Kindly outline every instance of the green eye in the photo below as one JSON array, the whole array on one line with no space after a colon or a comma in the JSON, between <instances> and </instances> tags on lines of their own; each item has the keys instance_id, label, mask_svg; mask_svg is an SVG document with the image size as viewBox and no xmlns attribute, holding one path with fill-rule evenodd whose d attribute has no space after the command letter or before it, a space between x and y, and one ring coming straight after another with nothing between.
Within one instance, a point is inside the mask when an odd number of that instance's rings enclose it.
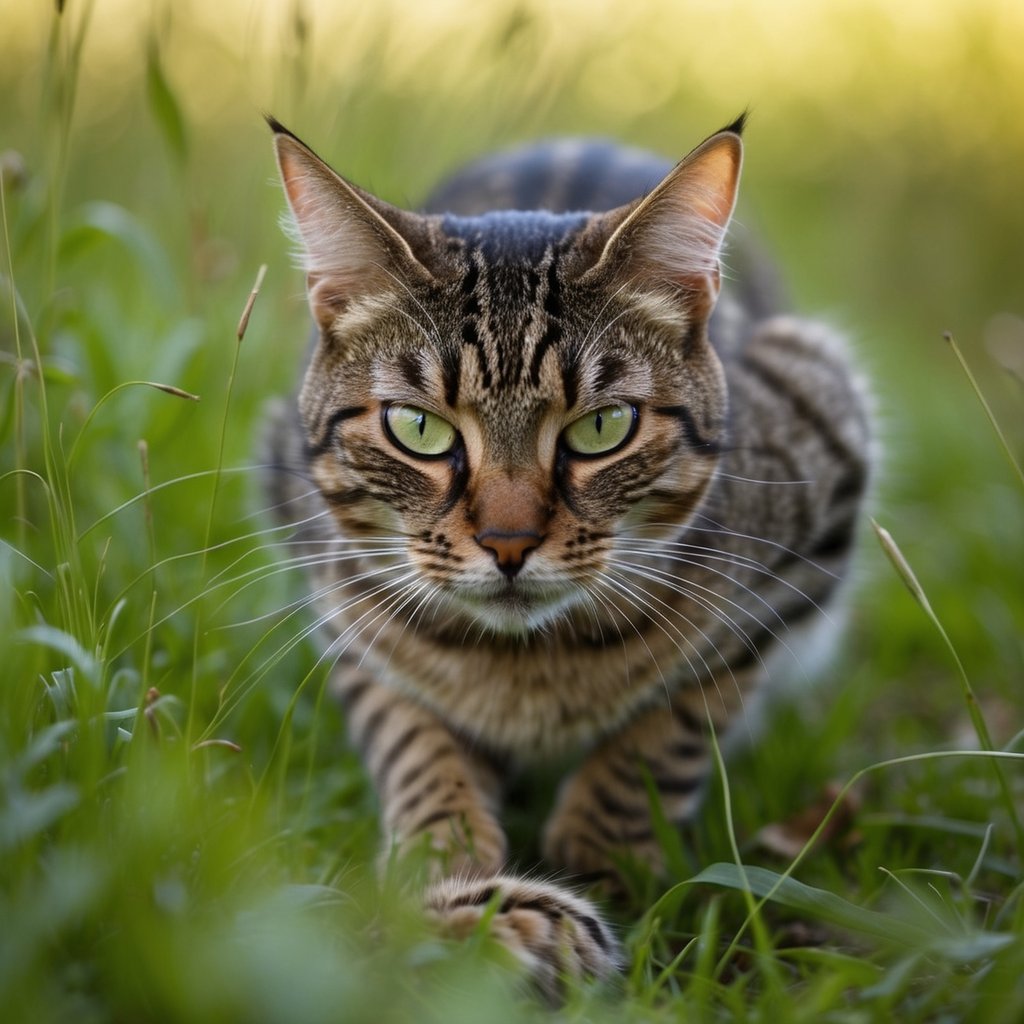
<instances>
[{"instance_id":1,"label":"green eye","mask_svg":"<svg viewBox=\"0 0 1024 1024\"><path fill-rule=\"evenodd\" d=\"M399 447L414 455L424 457L437 457L450 452L456 444L457 432L452 425L437 415L414 406L397 404L387 407L384 412L384 419L388 434Z\"/></svg>"},{"instance_id":2,"label":"green eye","mask_svg":"<svg viewBox=\"0 0 1024 1024\"><path fill-rule=\"evenodd\" d=\"M563 433L563 441L570 451L580 455L591 456L607 454L621 447L631 437L638 414L634 406L622 402L590 412L570 424Z\"/></svg>"}]
</instances>

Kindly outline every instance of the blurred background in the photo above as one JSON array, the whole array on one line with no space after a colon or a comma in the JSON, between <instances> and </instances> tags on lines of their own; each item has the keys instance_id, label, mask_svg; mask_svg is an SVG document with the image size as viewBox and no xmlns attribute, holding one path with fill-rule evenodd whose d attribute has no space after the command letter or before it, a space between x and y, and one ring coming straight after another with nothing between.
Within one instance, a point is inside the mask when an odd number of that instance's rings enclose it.
<instances>
[{"instance_id":1,"label":"blurred background","mask_svg":"<svg viewBox=\"0 0 1024 1024\"><path fill-rule=\"evenodd\" d=\"M1024 635L1022 492L943 331L952 331L1019 460L1024 446L1024 5L1018 0L636 0L490 1L0 0L0 159L4 249L0 256L0 651L7 685L0 698L0 921L1 993L12 978L23 1019L154 1019L152 1006L177 1007L182 1019L330 1020L338 991L376 1022L394 970L359 947L347 972L318 971L325 934L279 898L278 881L334 905L373 860L373 803L328 699L313 642L295 643L303 618L279 619L304 586L260 555L259 441L268 397L291 392L308 341L303 287L277 223L283 204L262 113L272 113L348 177L394 203L415 206L446 171L492 148L559 133L610 136L675 158L749 108L740 218L775 256L798 311L828 319L847 333L876 398L880 464L872 510L909 558L964 662L998 744L1019 731ZM789 709L737 774L761 782L734 792L741 837L813 800L824 778L847 777L872 759L975 742L949 652L864 530L846 652L820 696ZM935 762L903 786L880 774L856 860L815 866L819 882L872 900L880 863L941 864L968 877L995 800L989 774ZM1003 817L988 882L998 893L1020 882ZM723 828L711 816L696 865L732 856ZM269 267L242 343L235 336L239 316L261 264ZM136 729L161 738L162 760L131 739ZM185 389L200 402L129 383L141 379ZM362 929L377 929L376 906L351 911ZM899 999L912 970L876 999ZM444 1020L480 1020L476 1003ZM74 724L107 715L97 736ZM416 945L405 966L438 957ZM192 741L175 765L173 737Z\"/></svg>"},{"instance_id":2,"label":"blurred background","mask_svg":"<svg viewBox=\"0 0 1024 1024\"><path fill-rule=\"evenodd\" d=\"M1020 305L1017 270L1021 249L1020 169L1024 160L1024 10L1013 0L908 0L896 6L883 0L672 2L666 0L467 3L456 0L362 4L311 0L133 3L128 0L66 0L64 46L74 46L68 26L89 21L73 97L46 73L53 5L26 2L5 5L1 71L4 143L24 153L30 169L47 159L46 103L74 106L73 161L66 202L106 194L148 218L175 204L182 227L221 229L240 257L250 244L230 218L252 221L275 200L267 191L266 133L258 114L270 110L353 178L411 204L451 165L495 146L544 135L590 133L622 138L675 156L747 107L752 111L744 209L799 272L792 275L801 300L841 311L859 335L874 336L878 317L908 315L912 337L953 328L968 347L982 334L989 315ZM235 204L213 201L228 180Z\"/></svg>"}]
</instances>

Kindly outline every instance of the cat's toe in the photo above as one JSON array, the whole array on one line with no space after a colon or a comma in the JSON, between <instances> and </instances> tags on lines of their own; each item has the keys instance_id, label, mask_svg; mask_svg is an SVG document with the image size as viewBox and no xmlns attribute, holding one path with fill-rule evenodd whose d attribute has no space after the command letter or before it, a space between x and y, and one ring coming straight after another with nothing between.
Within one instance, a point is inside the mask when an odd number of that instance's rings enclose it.
<instances>
[{"instance_id":1,"label":"cat's toe","mask_svg":"<svg viewBox=\"0 0 1024 1024\"><path fill-rule=\"evenodd\" d=\"M471 934L486 916L490 934L520 962L543 997L555 1003L563 1000L565 979L608 978L622 967L621 947L613 934L591 903L554 884L499 875L484 879L448 878L429 887L424 905L443 933L459 938Z\"/></svg>"}]
</instances>

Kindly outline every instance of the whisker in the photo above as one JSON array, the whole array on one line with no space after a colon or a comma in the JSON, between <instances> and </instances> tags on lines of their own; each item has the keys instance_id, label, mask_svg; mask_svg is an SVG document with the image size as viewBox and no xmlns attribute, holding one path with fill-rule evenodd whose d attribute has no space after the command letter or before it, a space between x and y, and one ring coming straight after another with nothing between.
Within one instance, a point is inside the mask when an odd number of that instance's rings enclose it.
<instances>
[{"instance_id":1,"label":"whisker","mask_svg":"<svg viewBox=\"0 0 1024 1024\"><path fill-rule=\"evenodd\" d=\"M606 323L600 330L579 353L576 358L577 363L583 361L591 350L597 346L603 336L620 320L629 313L629 309L623 309Z\"/></svg>"},{"instance_id":2,"label":"whisker","mask_svg":"<svg viewBox=\"0 0 1024 1024\"><path fill-rule=\"evenodd\" d=\"M609 612L609 605L601 595L593 593L589 588L582 584L578 584L579 590L591 603L595 626L603 643L604 637L603 629L600 623L596 602L600 602L605 611ZM622 632L612 615L609 620L618 635L622 649L626 681L626 687L631 688L632 681L631 677L629 651ZM624 618L629 618L623 615L619 609L613 608Z\"/></svg>"},{"instance_id":3,"label":"whisker","mask_svg":"<svg viewBox=\"0 0 1024 1024\"><path fill-rule=\"evenodd\" d=\"M719 478L731 480L737 482L765 485L781 485L788 486L813 484L815 481L811 479L795 479L791 480L783 479L762 479L746 477L729 473L719 470L717 474Z\"/></svg>"},{"instance_id":4,"label":"whisker","mask_svg":"<svg viewBox=\"0 0 1024 1024\"><path fill-rule=\"evenodd\" d=\"M652 595L646 589L639 587L640 593L662 605L679 616L686 625L696 631L723 664L737 694L742 709L743 695L742 690L731 668L712 639L683 613ZM673 627L679 637L691 647L703 666L707 678L714 686L724 704L725 700L720 687L719 674L715 673L700 650L690 637L682 633L677 627ZM701 676L694 672L693 662L679 644L672 641L684 659L690 672L699 683ZM646 600L640 598L641 602L658 616L665 624L670 624L667 616L653 608ZM671 642L672 637L664 625L658 625ZM628 588L628 584L621 582L621 574L617 573L621 586Z\"/></svg>"},{"instance_id":5,"label":"whisker","mask_svg":"<svg viewBox=\"0 0 1024 1024\"><path fill-rule=\"evenodd\" d=\"M418 572L414 571L395 584L411 578L413 582L407 584L395 594L388 598L388 603L382 607L378 605L370 609L349 625L329 644L318 662L331 658L331 664L335 665L364 631L392 608L397 602L402 601L406 594L420 586L421 581L417 579ZM366 622L362 621L375 612L377 613ZM346 637L350 632L352 636Z\"/></svg>"},{"instance_id":6,"label":"whisker","mask_svg":"<svg viewBox=\"0 0 1024 1024\"><path fill-rule=\"evenodd\" d=\"M645 608L664 623L671 626L678 638L686 643L700 662L708 676L712 677L714 673L700 649L691 636L684 632L677 626L671 623L666 614L653 606L652 601L678 616L686 626L696 634L713 650L717 651L716 646L707 634L682 611L670 605L638 584L631 586L621 571L605 569L606 578L613 581L631 595L633 599ZM676 647L684 658L690 673L700 678L694 670L694 665L689 656L681 647ZM670 639L672 634L665 633Z\"/></svg>"},{"instance_id":7,"label":"whisker","mask_svg":"<svg viewBox=\"0 0 1024 1024\"><path fill-rule=\"evenodd\" d=\"M667 562L690 566L719 577L727 582L740 589L777 618L781 624L784 620L773 604L751 587L723 570L699 560L700 556L686 557L676 554L661 554L652 557L650 553L642 549L623 548L614 550L613 555L622 554L645 556L660 563ZM665 569L654 565L643 564L643 568L665 577L666 581L684 582L688 586L724 600L738 609L745 610L737 603L715 588L702 585L689 578L681 578ZM767 573L770 579L786 583L774 574ZM751 571L765 573L764 571L751 567ZM640 563L622 562L628 565L639 565ZM740 564L739 568L749 568ZM800 592L801 597L807 596Z\"/></svg>"},{"instance_id":8,"label":"whisker","mask_svg":"<svg viewBox=\"0 0 1024 1024\"><path fill-rule=\"evenodd\" d=\"M254 584L297 569L312 569L324 566L337 565L372 557L400 555L404 552L400 549L369 549L371 550L344 553L328 552L319 552L296 556L266 565L256 566L233 577L223 579L208 587L188 601L182 608L206 597L214 592L241 583L238 589L231 593L216 610L220 611L224 605Z\"/></svg>"},{"instance_id":9,"label":"whisker","mask_svg":"<svg viewBox=\"0 0 1024 1024\"><path fill-rule=\"evenodd\" d=\"M154 573L168 566L192 559L200 559L214 552L221 551L241 542L255 540L283 530L292 528L287 524L281 524L240 535L215 544L168 556L158 560L136 575L117 595L111 603L111 607L115 606L135 587ZM246 551L237 561L272 545L261 544ZM219 573L211 579L216 579Z\"/></svg>"},{"instance_id":10,"label":"whisker","mask_svg":"<svg viewBox=\"0 0 1024 1024\"><path fill-rule=\"evenodd\" d=\"M807 565L835 580L839 580L840 576L815 562L799 552L783 544L768 539L731 530L711 519L704 513L698 513L698 517L712 523L712 528L702 525L696 528L702 533L717 534L765 545Z\"/></svg>"},{"instance_id":11,"label":"whisker","mask_svg":"<svg viewBox=\"0 0 1024 1024\"><path fill-rule=\"evenodd\" d=\"M647 651L651 661L657 671L667 697L671 701L671 691L660 664L639 628L628 615L624 613L609 595L608 600L612 607L633 629L641 643ZM627 594L623 594L620 588L602 571L595 574L594 580L597 584L622 595L630 606L637 610L640 610ZM681 650L685 659L687 656Z\"/></svg>"},{"instance_id":12,"label":"whisker","mask_svg":"<svg viewBox=\"0 0 1024 1024\"><path fill-rule=\"evenodd\" d=\"M338 579L312 591L295 600L256 617L215 627L218 630L234 629L273 618L290 609L299 610L314 604L323 597L356 583L375 578L386 572L405 567L406 562L378 567L355 575ZM267 576L250 581L230 596L215 610L215 614L221 610L243 590L256 583L262 582ZM336 559L321 564L335 564ZM279 621L287 621L289 615Z\"/></svg>"},{"instance_id":13,"label":"whisker","mask_svg":"<svg viewBox=\"0 0 1024 1024\"><path fill-rule=\"evenodd\" d=\"M723 579L747 592L756 600L768 607L774 614L778 614L770 602L736 578L708 563L712 561L723 561L740 569L747 569L783 586L811 606L827 620L832 621L828 611L811 595L786 578L772 571L759 563L750 564L722 555L709 555L701 553L702 550L719 550L717 549L700 549L690 553L691 557L675 554L662 553L652 556L650 552L639 549L622 548L620 553L648 556L663 562L671 562L701 569Z\"/></svg>"},{"instance_id":14,"label":"whisker","mask_svg":"<svg viewBox=\"0 0 1024 1024\"><path fill-rule=\"evenodd\" d=\"M419 614L441 588L427 580L421 580L416 591L410 595L409 600L419 598L411 614L403 623L383 665L384 671L388 668L401 640L407 629L411 628L415 634L415 620ZM365 656L376 642L381 632L399 613L407 601L396 609L367 646L366 651L360 660L360 665Z\"/></svg>"},{"instance_id":15,"label":"whisker","mask_svg":"<svg viewBox=\"0 0 1024 1024\"><path fill-rule=\"evenodd\" d=\"M247 559L269 552L289 547L302 549L307 548L335 549L345 546L350 547L345 557L356 557L404 551L406 547L405 542L386 538L367 538L358 542L350 541L338 541L328 538L314 541L295 538L266 544L244 552L207 581L207 588L222 586L223 577ZM296 558L313 557L323 557L323 551L310 551L304 556L292 556ZM353 550L351 550L357 542L377 546ZM288 558L285 562L290 562L294 558Z\"/></svg>"},{"instance_id":16,"label":"whisker","mask_svg":"<svg viewBox=\"0 0 1024 1024\"><path fill-rule=\"evenodd\" d=\"M709 598L690 590L689 581L681 581L662 570L654 570L648 571L646 567L619 560L612 560L611 563L629 573L663 586L692 600L727 627L764 668L766 667L760 651L749 635L732 616L725 612ZM788 645L776 633L736 602L713 590L701 587L711 595L721 599L752 619L768 631L769 635L788 650ZM785 625L784 619L765 601L767 608Z\"/></svg>"},{"instance_id":17,"label":"whisker","mask_svg":"<svg viewBox=\"0 0 1024 1024\"><path fill-rule=\"evenodd\" d=\"M390 613L366 646L357 665L362 666L364 660L379 638L381 633L400 613L403 608L420 594L429 586L428 582L421 579L415 582L406 590L402 592L405 596L396 606L391 609ZM407 620L399 634L404 632Z\"/></svg>"},{"instance_id":18,"label":"whisker","mask_svg":"<svg viewBox=\"0 0 1024 1024\"><path fill-rule=\"evenodd\" d=\"M316 498L322 493L319 487L313 485L307 490L299 494L291 495L279 502L259 508L249 512L238 521L242 522L279 513L291 505L296 505ZM329 515L330 511L326 506L310 517L308 521ZM304 479L309 480L305 475L294 473Z\"/></svg>"},{"instance_id":19,"label":"whisker","mask_svg":"<svg viewBox=\"0 0 1024 1024\"><path fill-rule=\"evenodd\" d=\"M284 657L310 636L322 628L333 618L356 605L390 589L401 586L408 580L418 575L414 570L395 580L387 581L361 593L349 601L323 613L270 654L229 697L223 699L218 715L229 714ZM327 648L318 658L314 666L314 670L331 659L330 663L335 665L340 655L332 658L331 651L341 638L376 609L371 608L346 628ZM222 687L222 693L226 693L252 652L249 652ZM220 718L216 717L209 728L213 727Z\"/></svg>"},{"instance_id":20,"label":"whisker","mask_svg":"<svg viewBox=\"0 0 1024 1024\"><path fill-rule=\"evenodd\" d=\"M378 262L373 262L373 266L380 270L398 284L408 295L427 319L433 331L432 335L406 311L397 306L392 307L407 316L421 331L428 340L433 342L439 346L441 345L441 335L436 323L426 308L413 292L407 283L386 266Z\"/></svg>"},{"instance_id":21,"label":"whisker","mask_svg":"<svg viewBox=\"0 0 1024 1024\"><path fill-rule=\"evenodd\" d=\"M588 355L590 351L610 324L603 328L600 335L591 343L590 338L608 307L625 289L634 283L638 275L633 275L619 286L615 291L611 293L595 316L589 328L580 345L575 357L577 364L582 363Z\"/></svg>"},{"instance_id":22,"label":"whisker","mask_svg":"<svg viewBox=\"0 0 1024 1024\"><path fill-rule=\"evenodd\" d=\"M92 532L104 523L115 517L125 510L150 499L156 494L172 487L213 477L235 477L241 475L250 475L256 470L268 467L260 465L246 465L204 470L182 475L168 480L153 484L101 515L79 533L76 539L79 543Z\"/></svg>"}]
</instances>

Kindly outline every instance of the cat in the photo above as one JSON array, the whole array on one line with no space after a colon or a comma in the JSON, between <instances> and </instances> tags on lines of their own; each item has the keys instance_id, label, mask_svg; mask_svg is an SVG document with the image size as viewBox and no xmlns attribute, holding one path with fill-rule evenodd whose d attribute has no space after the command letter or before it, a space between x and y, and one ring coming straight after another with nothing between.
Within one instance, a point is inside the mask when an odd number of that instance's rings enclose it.
<instances>
[{"instance_id":1,"label":"cat","mask_svg":"<svg viewBox=\"0 0 1024 1024\"><path fill-rule=\"evenodd\" d=\"M826 327L781 313L759 260L738 249L742 278L719 299L723 243L736 200L742 157L742 118L707 139L674 167L646 153L596 141L553 141L482 159L447 180L418 214L394 207L342 178L283 126L268 117L318 336L294 413L279 415L271 429L273 501L295 521L348 728L379 794L384 858L426 846L437 854L424 905L447 933L465 934L491 911L490 932L523 962L542 991L556 998L566 976L608 977L623 965L620 944L592 901L561 885L510 871L500 814L504 775L515 765L576 757L542 832L543 862L561 878L616 881L625 856L662 871L649 786L670 823L692 817L711 766L711 741L734 733L773 649L789 645L795 626L819 618L847 563L869 470L866 406L840 340Z\"/></svg>"}]
</instances>

